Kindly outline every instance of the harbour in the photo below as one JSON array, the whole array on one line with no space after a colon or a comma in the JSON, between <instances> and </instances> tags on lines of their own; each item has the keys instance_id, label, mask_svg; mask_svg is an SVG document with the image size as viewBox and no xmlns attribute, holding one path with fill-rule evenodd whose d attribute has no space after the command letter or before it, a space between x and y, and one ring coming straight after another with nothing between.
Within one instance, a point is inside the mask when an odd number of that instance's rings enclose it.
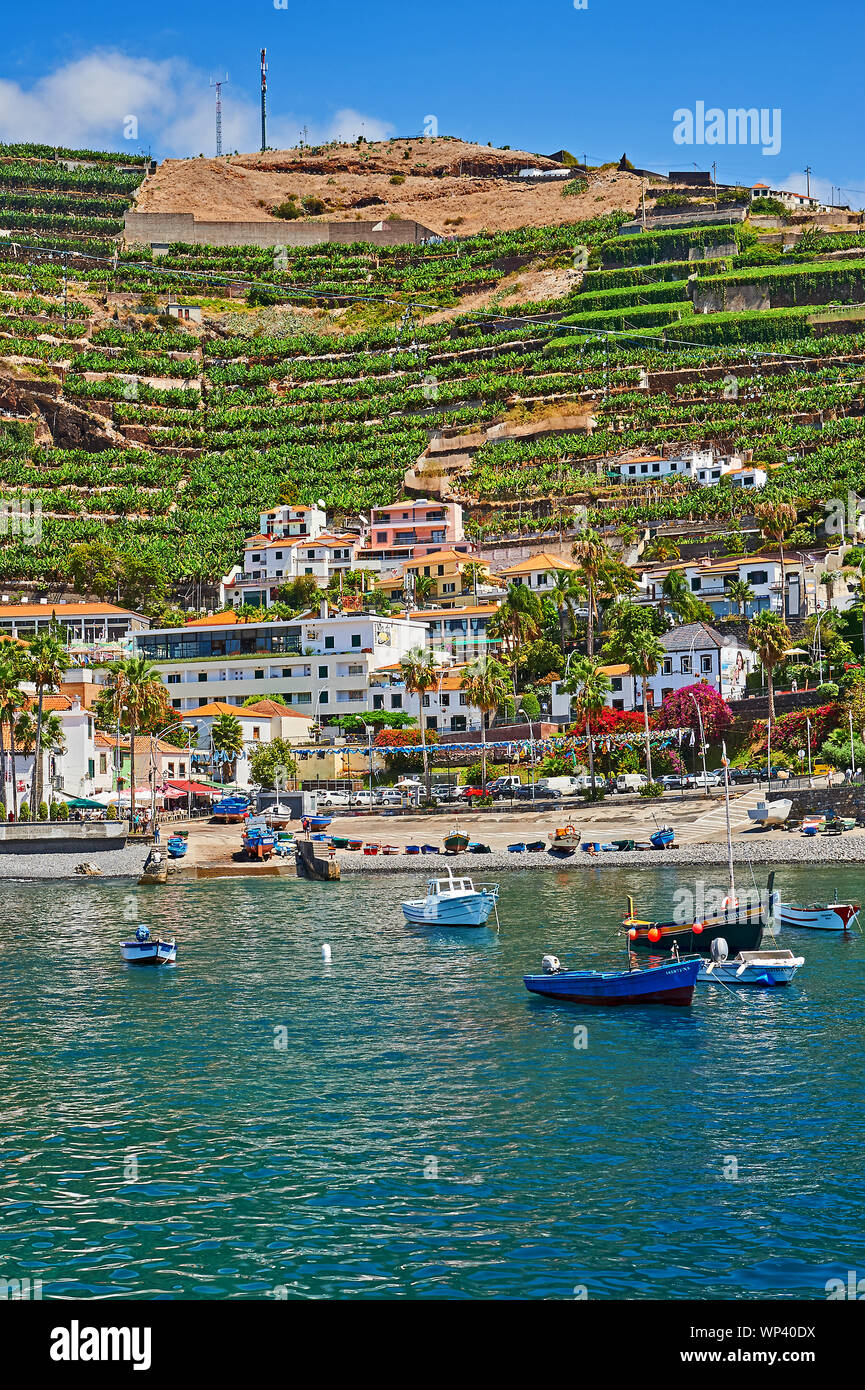
<instances>
[{"instance_id":1,"label":"harbour","mask_svg":"<svg viewBox=\"0 0 865 1390\"><path fill-rule=\"evenodd\" d=\"M164 889L132 890L120 881L0 884L18 926L16 949L2 956L0 991L8 1041L3 1063L4 1265L43 1281L45 1297L225 1299L273 1298L573 1298L581 1285L592 1299L823 1299L827 1280L846 1278L850 1237L863 1219L862 1064L855 1044L865 955L861 934L781 930L778 941L805 955L808 965L785 989L730 991L698 984L692 1007L612 1010L532 998L521 982L553 950L567 967L626 965L621 923L628 893L654 916L694 882L694 873L643 856L639 868L590 865L586 873L513 871L499 883L499 931L414 926L404 921L399 903L422 893L429 861L380 884L371 876L333 884L249 877L195 881L172 875ZM861 896L860 868L784 867L777 882L785 899ZM120 963L117 944L140 920L179 943L178 965L143 971ZM725 889L721 865L706 876L705 891Z\"/></svg>"}]
</instances>

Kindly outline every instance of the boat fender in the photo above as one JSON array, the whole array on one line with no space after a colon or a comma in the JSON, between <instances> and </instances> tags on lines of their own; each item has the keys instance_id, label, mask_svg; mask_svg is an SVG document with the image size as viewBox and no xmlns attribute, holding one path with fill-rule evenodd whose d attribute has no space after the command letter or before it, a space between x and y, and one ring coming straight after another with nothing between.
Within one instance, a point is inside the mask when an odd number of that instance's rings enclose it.
<instances>
[{"instance_id":1,"label":"boat fender","mask_svg":"<svg viewBox=\"0 0 865 1390\"><path fill-rule=\"evenodd\" d=\"M321 948L322 958L324 963L330 963L332 959L332 953L331 946L327 943L323 943Z\"/></svg>"},{"instance_id":2,"label":"boat fender","mask_svg":"<svg viewBox=\"0 0 865 1390\"><path fill-rule=\"evenodd\" d=\"M558 973L561 969L561 965L559 960L555 955L549 954L545 954L542 960L542 969L545 974L553 974Z\"/></svg>"}]
</instances>

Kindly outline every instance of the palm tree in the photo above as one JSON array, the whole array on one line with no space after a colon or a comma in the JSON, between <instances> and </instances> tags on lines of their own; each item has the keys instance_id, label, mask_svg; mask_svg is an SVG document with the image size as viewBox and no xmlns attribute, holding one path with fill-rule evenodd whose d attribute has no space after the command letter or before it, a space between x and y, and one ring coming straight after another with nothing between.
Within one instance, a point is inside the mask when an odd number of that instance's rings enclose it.
<instances>
[{"instance_id":1,"label":"palm tree","mask_svg":"<svg viewBox=\"0 0 865 1390\"><path fill-rule=\"evenodd\" d=\"M468 666L461 680L461 687L466 693L469 702L481 710L482 780L482 789L485 789L486 775L486 714L495 712L508 696L510 687L506 668L503 663L491 656L482 656Z\"/></svg>"},{"instance_id":2,"label":"palm tree","mask_svg":"<svg viewBox=\"0 0 865 1390\"><path fill-rule=\"evenodd\" d=\"M627 664L634 678L639 676L642 681L642 698L647 774L649 782L653 781L648 711L648 680L656 674L666 655L665 649L660 641L648 627L631 627L627 630L613 630L609 637L606 648L614 660Z\"/></svg>"},{"instance_id":3,"label":"palm tree","mask_svg":"<svg viewBox=\"0 0 865 1390\"><path fill-rule=\"evenodd\" d=\"M742 617L747 604L755 599L755 594L753 589L746 579L734 578L727 586L727 596L737 607L737 616Z\"/></svg>"},{"instance_id":4,"label":"palm tree","mask_svg":"<svg viewBox=\"0 0 865 1390\"><path fill-rule=\"evenodd\" d=\"M211 735L214 751L222 754L223 765L227 760L233 765L232 780L236 777L236 759L242 755L244 746L242 726L238 718L232 714L221 714L213 721Z\"/></svg>"},{"instance_id":5,"label":"palm tree","mask_svg":"<svg viewBox=\"0 0 865 1390\"><path fill-rule=\"evenodd\" d=\"M797 517L796 508L789 503L775 502L762 502L756 504L753 509L755 518L761 523L761 534L766 538L775 541L779 547L781 567L781 589L782 615L786 613L784 541L796 525Z\"/></svg>"},{"instance_id":6,"label":"palm tree","mask_svg":"<svg viewBox=\"0 0 865 1390\"><path fill-rule=\"evenodd\" d=\"M42 730L45 691L59 686L62 674L70 665L60 627L53 623L47 632L36 635L29 643L26 654L26 665L27 677L35 687L37 699L35 730L34 765L31 783L31 804L37 808L43 799Z\"/></svg>"},{"instance_id":7,"label":"palm tree","mask_svg":"<svg viewBox=\"0 0 865 1390\"><path fill-rule=\"evenodd\" d=\"M113 718L121 720L125 710L130 736L130 819L134 824L135 806L135 733L144 721L151 723L158 718L165 705L165 691L158 669L142 654L114 661L109 667L111 682L108 688L108 707Z\"/></svg>"},{"instance_id":8,"label":"palm tree","mask_svg":"<svg viewBox=\"0 0 865 1390\"><path fill-rule=\"evenodd\" d=\"M436 588L436 579L429 575L417 574L414 579L414 593L415 601L421 606L427 601L432 593Z\"/></svg>"},{"instance_id":9,"label":"palm tree","mask_svg":"<svg viewBox=\"0 0 865 1390\"><path fill-rule=\"evenodd\" d=\"M3 766L2 770L3 784L2 798L5 811L5 776L6 768L5 745L3 738L3 725L9 725L13 812L16 819L18 811L15 730L15 719L27 700L20 688L20 683L25 677L24 650L16 643L9 641L0 645L0 740L3 746Z\"/></svg>"},{"instance_id":10,"label":"palm tree","mask_svg":"<svg viewBox=\"0 0 865 1390\"><path fill-rule=\"evenodd\" d=\"M662 562L678 560L681 552L679 546L672 538L657 536L647 543L643 553L643 559Z\"/></svg>"},{"instance_id":11,"label":"palm tree","mask_svg":"<svg viewBox=\"0 0 865 1390\"><path fill-rule=\"evenodd\" d=\"M774 667L779 663L792 640L790 630L780 613L764 609L751 619L748 630L748 642L751 648L756 651L766 672L768 692L769 720L775 720L773 676Z\"/></svg>"},{"instance_id":12,"label":"palm tree","mask_svg":"<svg viewBox=\"0 0 865 1390\"><path fill-rule=\"evenodd\" d=\"M592 796L596 795L593 744L591 733L591 718L600 714L606 706L606 697L612 688L609 678L601 671L598 663L587 657L580 657L572 666L563 688L572 695L572 705L578 720L585 722Z\"/></svg>"},{"instance_id":13,"label":"palm tree","mask_svg":"<svg viewBox=\"0 0 865 1390\"><path fill-rule=\"evenodd\" d=\"M426 743L423 710L423 695L437 683L439 677L431 652L425 648L417 647L409 650L400 661L400 672L407 690L418 695L418 721L420 726L424 776L427 800L430 796L430 775Z\"/></svg>"},{"instance_id":14,"label":"palm tree","mask_svg":"<svg viewBox=\"0 0 865 1390\"><path fill-rule=\"evenodd\" d=\"M554 572L553 584L549 596L557 611L560 635L560 645L564 653L566 624L573 626L576 609L585 592L572 570L560 569Z\"/></svg>"},{"instance_id":15,"label":"palm tree","mask_svg":"<svg viewBox=\"0 0 865 1390\"><path fill-rule=\"evenodd\" d=\"M503 635L508 650L514 651L519 647L535 639L540 633L543 623L543 607L537 592L527 585L513 584L508 587L507 595L501 604L493 620L494 631Z\"/></svg>"},{"instance_id":16,"label":"palm tree","mask_svg":"<svg viewBox=\"0 0 865 1390\"><path fill-rule=\"evenodd\" d=\"M597 592L599 576L610 557L604 538L596 531L588 529L579 536L572 547L572 556L579 564L584 574L588 592L587 654L591 657L594 653L594 621L597 610Z\"/></svg>"},{"instance_id":17,"label":"palm tree","mask_svg":"<svg viewBox=\"0 0 865 1390\"><path fill-rule=\"evenodd\" d=\"M660 605L663 610L669 607L680 621L689 621L693 612L694 604L694 599L683 571L676 569L671 569L663 580L661 587L662 596Z\"/></svg>"}]
</instances>

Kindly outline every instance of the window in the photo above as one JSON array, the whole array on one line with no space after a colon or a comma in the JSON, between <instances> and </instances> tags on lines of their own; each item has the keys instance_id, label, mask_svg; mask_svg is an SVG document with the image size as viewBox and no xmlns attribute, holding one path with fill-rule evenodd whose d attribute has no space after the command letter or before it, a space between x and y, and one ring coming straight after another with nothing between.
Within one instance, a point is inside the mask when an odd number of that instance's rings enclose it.
<instances>
[{"instance_id":1,"label":"window","mask_svg":"<svg viewBox=\"0 0 865 1390\"><path fill-rule=\"evenodd\" d=\"M263 680L265 675L264 670L262 669L256 669L254 672L254 678L257 680Z\"/></svg>"},{"instance_id":2,"label":"window","mask_svg":"<svg viewBox=\"0 0 865 1390\"><path fill-rule=\"evenodd\" d=\"M359 663L350 663L347 667L347 676L351 677L364 676L364 666Z\"/></svg>"},{"instance_id":3,"label":"window","mask_svg":"<svg viewBox=\"0 0 865 1390\"><path fill-rule=\"evenodd\" d=\"M384 698L382 694L375 694L373 697L373 710L383 710Z\"/></svg>"},{"instance_id":4,"label":"window","mask_svg":"<svg viewBox=\"0 0 865 1390\"><path fill-rule=\"evenodd\" d=\"M313 575L313 570L311 566L306 566L304 572L307 575Z\"/></svg>"},{"instance_id":5,"label":"window","mask_svg":"<svg viewBox=\"0 0 865 1390\"><path fill-rule=\"evenodd\" d=\"M444 583L442 586L442 594L452 594L456 592L456 583Z\"/></svg>"},{"instance_id":6,"label":"window","mask_svg":"<svg viewBox=\"0 0 865 1390\"><path fill-rule=\"evenodd\" d=\"M206 682L208 678L208 672L197 672L197 678L198 682Z\"/></svg>"},{"instance_id":7,"label":"window","mask_svg":"<svg viewBox=\"0 0 865 1390\"><path fill-rule=\"evenodd\" d=\"M430 708L430 696L425 693L422 697L422 704L424 709Z\"/></svg>"},{"instance_id":8,"label":"window","mask_svg":"<svg viewBox=\"0 0 865 1390\"><path fill-rule=\"evenodd\" d=\"M252 736L254 740L260 740L260 726L253 726Z\"/></svg>"},{"instance_id":9,"label":"window","mask_svg":"<svg viewBox=\"0 0 865 1390\"><path fill-rule=\"evenodd\" d=\"M181 677L179 673L173 673L167 675L166 680L166 684L175 684L180 683Z\"/></svg>"},{"instance_id":10,"label":"window","mask_svg":"<svg viewBox=\"0 0 865 1390\"><path fill-rule=\"evenodd\" d=\"M672 674L672 658L666 657L663 661L663 674Z\"/></svg>"},{"instance_id":11,"label":"window","mask_svg":"<svg viewBox=\"0 0 865 1390\"><path fill-rule=\"evenodd\" d=\"M449 694L445 694L443 693L440 698L440 703L442 707L448 707L450 703L450 698Z\"/></svg>"},{"instance_id":12,"label":"window","mask_svg":"<svg viewBox=\"0 0 865 1390\"><path fill-rule=\"evenodd\" d=\"M178 698L172 699L172 707L176 709L180 709L182 701Z\"/></svg>"},{"instance_id":13,"label":"window","mask_svg":"<svg viewBox=\"0 0 865 1390\"><path fill-rule=\"evenodd\" d=\"M701 587L702 581L701 576L694 576L691 581L691 585L692 591L699 591Z\"/></svg>"},{"instance_id":14,"label":"window","mask_svg":"<svg viewBox=\"0 0 865 1390\"><path fill-rule=\"evenodd\" d=\"M318 679L327 679L328 675L328 667L325 665L318 665Z\"/></svg>"},{"instance_id":15,"label":"window","mask_svg":"<svg viewBox=\"0 0 865 1390\"><path fill-rule=\"evenodd\" d=\"M207 697L199 697L197 702L199 707L206 705L208 701Z\"/></svg>"},{"instance_id":16,"label":"window","mask_svg":"<svg viewBox=\"0 0 865 1390\"><path fill-rule=\"evenodd\" d=\"M186 767L185 763L179 763L179 775L182 779L186 777Z\"/></svg>"},{"instance_id":17,"label":"window","mask_svg":"<svg viewBox=\"0 0 865 1390\"><path fill-rule=\"evenodd\" d=\"M335 637L331 635L325 637L324 645L326 650L334 650Z\"/></svg>"},{"instance_id":18,"label":"window","mask_svg":"<svg viewBox=\"0 0 865 1390\"><path fill-rule=\"evenodd\" d=\"M312 697L311 692L305 691L307 692L299 692L292 696L292 700L298 704L308 705L312 703Z\"/></svg>"},{"instance_id":19,"label":"window","mask_svg":"<svg viewBox=\"0 0 865 1390\"><path fill-rule=\"evenodd\" d=\"M107 773L107 755L103 753L99 755L99 769L101 775Z\"/></svg>"},{"instance_id":20,"label":"window","mask_svg":"<svg viewBox=\"0 0 865 1390\"><path fill-rule=\"evenodd\" d=\"M329 700L329 695L326 690L322 690L319 694L319 705L327 704Z\"/></svg>"},{"instance_id":21,"label":"window","mask_svg":"<svg viewBox=\"0 0 865 1390\"><path fill-rule=\"evenodd\" d=\"M357 649L361 647L361 634L351 634L351 647Z\"/></svg>"},{"instance_id":22,"label":"window","mask_svg":"<svg viewBox=\"0 0 865 1390\"><path fill-rule=\"evenodd\" d=\"M706 673L711 673L713 665L712 655L702 655L700 659L701 667L701 672Z\"/></svg>"},{"instance_id":23,"label":"window","mask_svg":"<svg viewBox=\"0 0 865 1390\"><path fill-rule=\"evenodd\" d=\"M766 585L768 582L768 571L750 571L747 576L747 582L753 585Z\"/></svg>"},{"instance_id":24,"label":"window","mask_svg":"<svg viewBox=\"0 0 865 1390\"><path fill-rule=\"evenodd\" d=\"M88 759L88 777L92 779L95 775L94 764L94 759Z\"/></svg>"},{"instance_id":25,"label":"window","mask_svg":"<svg viewBox=\"0 0 865 1390\"><path fill-rule=\"evenodd\" d=\"M622 677L615 677L611 679L611 689L614 691L622 691Z\"/></svg>"},{"instance_id":26,"label":"window","mask_svg":"<svg viewBox=\"0 0 865 1390\"><path fill-rule=\"evenodd\" d=\"M168 777L175 777L175 765L172 761L167 764L167 773Z\"/></svg>"},{"instance_id":27,"label":"window","mask_svg":"<svg viewBox=\"0 0 865 1390\"><path fill-rule=\"evenodd\" d=\"M681 672L684 674L690 674L692 671L692 656L682 656L681 661Z\"/></svg>"},{"instance_id":28,"label":"window","mask_svg":"<svg viewBox=\"0 0 865 1390\"><path fill-rule=\"evenodd\" d=\"M391 709L402 709L403 705L403 699L402 694L396 693L391 695Z\"/></svg>"},{"instance_id":29,"label":"window","mask_svg":"<svg viewBox=\"0 0 865 1390\"><path fill-rule=\"evenodd\" d=\"M437 576L444 576L444 565L437 565Z\"/></svg>"},{"instance_id":30,"label":"window","mask_svg":"<svg viewBox=\"0 0 865 1390\"><path fill-rule=\"evenodd\" d=\"M459 697L459 702L461 707L465 707L468 706L468 697L462 692Z\"/></svg>"},{"instance_id":31,"label":"window","mask_svg":"<svg viewBox=\"0 0 865 1390\"><path fill-rule=\"evenodd\" d=\"M282 668L282 677L286 679L290 679L292 675L292 671L291 668Z\"/></svg>"}]
</instances>

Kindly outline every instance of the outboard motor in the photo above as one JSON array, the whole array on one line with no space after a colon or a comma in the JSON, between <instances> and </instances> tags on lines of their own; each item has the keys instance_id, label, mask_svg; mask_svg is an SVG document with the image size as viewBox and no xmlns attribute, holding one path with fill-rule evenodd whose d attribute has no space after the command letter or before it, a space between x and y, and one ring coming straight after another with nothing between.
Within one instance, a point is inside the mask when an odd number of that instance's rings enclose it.
<instances>
[{"instance_id":1,"label":"outboard motor","mask_svg":"<svg viewBox=\"0 0 865 1390\"><path fill-rule=\"evenodd\" d=\"M728 944L724 938L720 937L715 937L711 943L711 955L714 962L718 963L722 963L727 960L729 951Z\"/></svg>"},{"instance_id":2,"label":"outboard motor","mask_svg":"<svg viewBox=\"0 0 865 1390\"><path fill-rule=\"evenodd\" d=\"M545 954L542 960L542 969L545 974L554 974L560 972L562 967L558 958L555 955Z\"/></svg>"},{"instance_id":3,"label":"outboard motor","mask_svg":"<svg viewBox=\"0 0 865 1390\"><path fill-rule=\"evenodd\" d=\"M150 930L146 925L142 924L137 927L135 935L138 942L147 942L150 938Z\"/></svg>"}]
</instances>

